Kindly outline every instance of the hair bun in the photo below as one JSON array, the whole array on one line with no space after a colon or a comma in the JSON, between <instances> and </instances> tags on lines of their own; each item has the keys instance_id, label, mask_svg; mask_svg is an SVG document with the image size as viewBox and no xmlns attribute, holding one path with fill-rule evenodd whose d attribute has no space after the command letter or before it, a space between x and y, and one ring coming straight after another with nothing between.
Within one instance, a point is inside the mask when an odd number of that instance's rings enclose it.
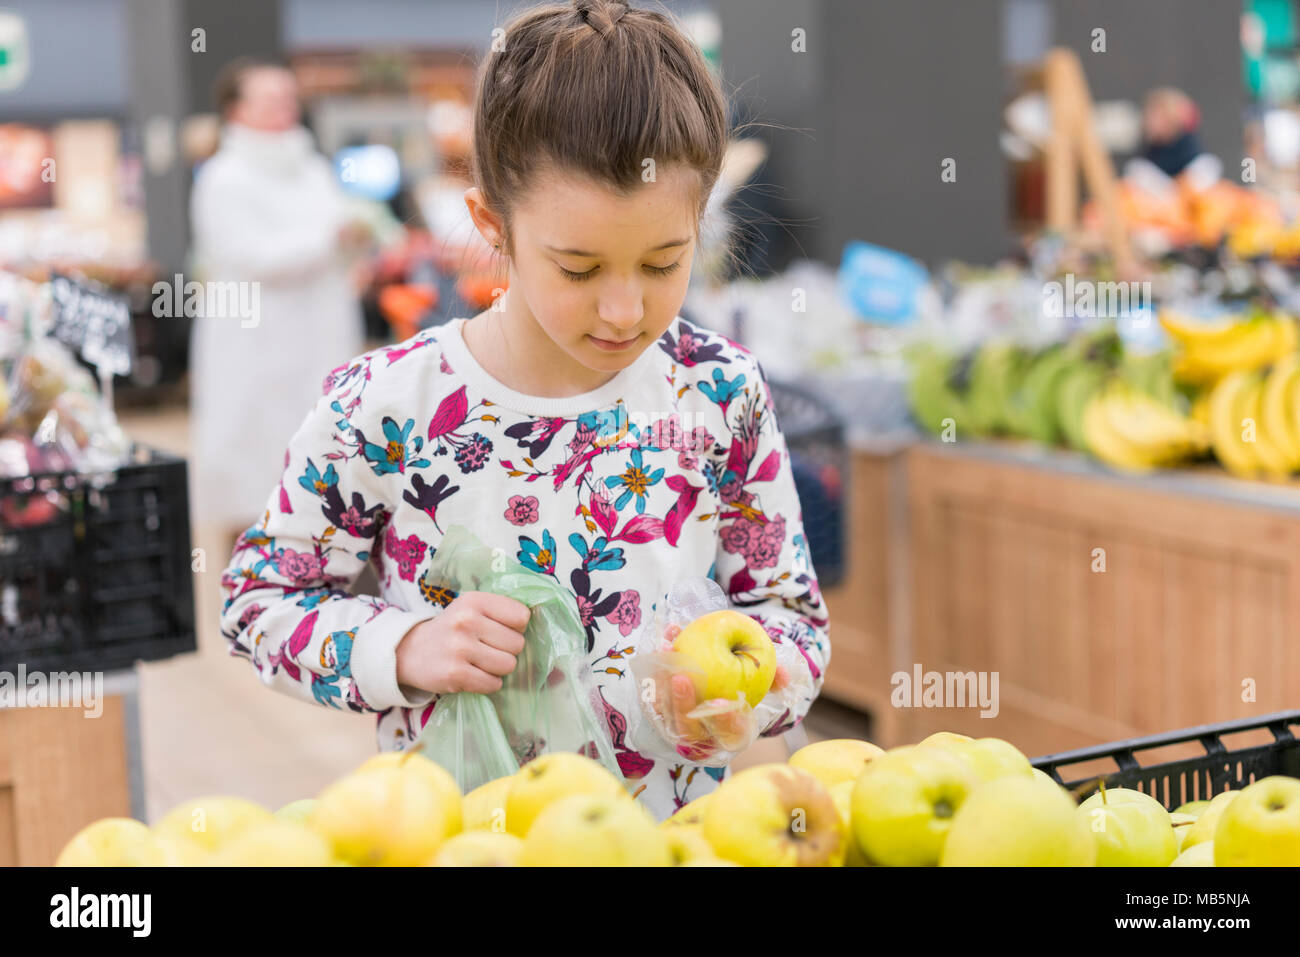
<instances>
[{"instance_id":1,"label":"hair bun","mask_svg":"<svg viewBox=\"0 0 1300 957\"><path fill-rule=\"evenodd\" d=\"M622 18L629 8L629 4L620 0L574 0L574 8L583 21L603 36L607 35Z\"/></svg>"}]
</instances>

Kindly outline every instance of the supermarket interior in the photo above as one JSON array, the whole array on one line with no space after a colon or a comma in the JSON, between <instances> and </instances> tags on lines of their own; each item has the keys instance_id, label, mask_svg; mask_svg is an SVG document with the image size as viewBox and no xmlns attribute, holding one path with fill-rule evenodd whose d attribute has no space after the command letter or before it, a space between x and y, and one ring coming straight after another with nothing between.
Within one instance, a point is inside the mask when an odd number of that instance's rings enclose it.
<instances>
[{"instance_id":1,"label":"supermarket interior","mask_svg":"<svg viewBox=\"0 0 1300 957\"><path fill-rule=\"evenodd\" d=\"M769 769L816 742L871 742L839 790L835 857L894 864L868 810L870 756L950 731L951 741L1006 741L970 761L1029 763L1082 800L1099 779L1152 795L1186 834L1214 793L1283 780L1291 864L1300 858L1300 298L1300 5L1294 0L633 0L520 0L0 0L0 865L49 865L92 822L130 818L156 830L218 794L275 811L324 794L381 751L430 749L465 794L489 781L489 724L510 772L548 752L580 752L609 771L660 820L749 769ZM688 626L725 610L741 619L698 639L743 671L739 642L763 640L755 669L718 696L687 680L690 714L677 709ZM693 238L672 249L678 162L706 171ZM764 853L705 818L706 856L754 864ZM474 668L437 658L464 636ZM314 804L300 815L324 834L329 814ZM938 846L899 863L938 863Z\"/></svg>"}]
</instances>

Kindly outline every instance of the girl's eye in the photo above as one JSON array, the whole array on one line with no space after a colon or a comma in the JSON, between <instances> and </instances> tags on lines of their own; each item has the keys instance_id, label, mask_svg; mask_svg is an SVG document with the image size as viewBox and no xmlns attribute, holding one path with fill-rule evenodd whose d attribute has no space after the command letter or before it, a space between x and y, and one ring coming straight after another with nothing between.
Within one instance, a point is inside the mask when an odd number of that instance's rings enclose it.
<instances>
[{"instance_id":1,"label":"girl's eye","mask_svg":"<svg viewBox=\"0 0 1300 957\"><path fill-rule=\"evenodd\" d=\"M564 277L574 282L581 282L591 277L596 272L597 266L584 272L575 272L568 270L561 266L559 268Z\"/></svg>"},{"instance_id":2,"label":"girl's eye","mask_svg":"<svg viewBox=\"0 0 1300 957\"><path fill-rule=\"evenodd\" d=\"M667 266L659 267L648 265L645 268L657 275L664 276L670 274L679 268L681 262L675 262Z\"/></svg>"}]
</instances>

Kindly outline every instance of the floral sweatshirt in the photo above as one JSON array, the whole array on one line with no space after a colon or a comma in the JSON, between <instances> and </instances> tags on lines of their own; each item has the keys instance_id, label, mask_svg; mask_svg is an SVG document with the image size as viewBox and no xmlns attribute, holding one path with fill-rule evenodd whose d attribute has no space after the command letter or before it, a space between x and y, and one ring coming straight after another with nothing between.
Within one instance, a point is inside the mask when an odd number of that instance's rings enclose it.
<instances>
[{"instance_id":1,"label":"floral sweatshirt","mask_svg":"<svg viewBox=\"0 0 1300 957\"><path fill-rule=\"evenodd\" d=\"M712 577L733 606L756 619L776 642L792 643L808 695L765 727L763 735L780 735L801 721L819 690L830 655L828 618L807 548L791 466L764 375L755 357L739 344L678 317L661 338L598 390L569 397L543 399L513 391L488 374L470 354L458 319L356 358L326 375L322 395L290 440L282 476L261 519L243 533L222 576L222 630L234 654L249 659L264 683L310 702L375 715L381 751L413 745L437 703L437 695L397 684L395 646L413 625L437 616L457 595L426 574L444 529L463 523L487 546L506 548L527 569L552 577L572 595L582 623L597 707L634 794L659 818L716 787L727 771L637 753L627 729L640 705L629 663L635 635L681 577ZM353 596L349 590L368 561L376 569L382 597Z\"/></svg>"}]
</instances>

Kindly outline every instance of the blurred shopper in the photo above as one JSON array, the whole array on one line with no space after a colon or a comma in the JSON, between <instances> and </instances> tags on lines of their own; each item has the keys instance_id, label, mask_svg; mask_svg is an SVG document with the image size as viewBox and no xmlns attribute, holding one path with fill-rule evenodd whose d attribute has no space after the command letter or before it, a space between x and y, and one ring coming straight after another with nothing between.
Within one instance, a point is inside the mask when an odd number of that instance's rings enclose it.
<instances>
[{"instance_id":1,"label":"blurred shopper","mask_svg":"<svg viewBox=\"0 0 1300 957\"><path fill-rule=\"evenodd\" d=\"M1192 99L1176 88L1164 87L1151 90L1145 98L1142 117L1143 139L1141 154L1129 163L1125 171L1126 178L1158 190L1163 187L1152 183L1168 182L1183 176L1194 188L1205 188L1218 181L1222 173L1222 161L1205 151L1198 134L1199 111Z\"/></svg>"},{"instance_id":2,"label":"blurred shopper","mask_svg":"<svg viewBox=\"0 0 1300 957\"><path fill-rule=\"evenodd\" d=\"M268 62L234 61L219 76L216 93L223 124L220 149L198 171L191 202L197 276L207 290L221 290L222 296L206 296L207 309L196 319L191 347L194 484L198 522L220 526L231 537L263 518L269 489L276 484L286 444L315 400L330 369L361 351L363 344L359 305L349 278L346 251L364 239L364 230L348 222L345 203L329 162L316 152L309 132L301 126L297 85L288 69Z\"/></svg>"}]
</instances>

